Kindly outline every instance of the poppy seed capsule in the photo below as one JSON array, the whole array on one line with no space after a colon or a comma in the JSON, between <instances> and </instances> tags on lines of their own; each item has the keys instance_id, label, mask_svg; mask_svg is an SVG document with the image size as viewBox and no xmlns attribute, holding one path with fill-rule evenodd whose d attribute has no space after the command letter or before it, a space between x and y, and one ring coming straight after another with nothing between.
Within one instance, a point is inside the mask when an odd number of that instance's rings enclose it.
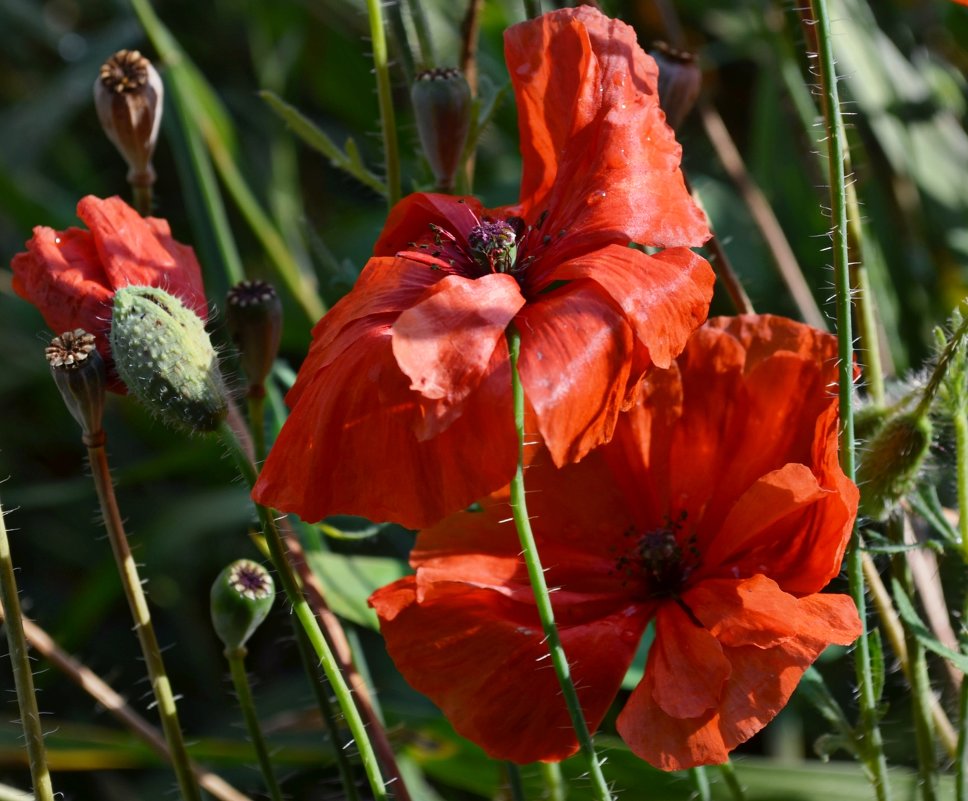
<instances>
[{"instance_id":1,"label":"poppy seed capsule","mask_svg":"<svg viewBox=\"0 0 968 801\"><path fill-rule=\"evenodd\" d=\"M227 414L227 394L218 366L217 356L200 318L177 298L158 288L142 286L129 286L115 291L110 341L117 372L127 387L145 406L168 422L197 431L214 431Z\"/></svg>"},{"instance_id":2,"label":"poppy seed capsule","mask_svg":"<svg viewBox=\"0 0 968 801\"><path fill-rule=\"evenodd\" d=\"M875 520L884 520L895 507L913 488L916 479L930 448L933 432L933 428L929 418L915 413L904 413L896 416L886 422L863 447L857 471L857 484L861 491L860 512Z\"/></svg>"},{"instance_id":3,"label":"poppy seed capsule","mask_svg":"<svg viewBox=\"0 0 968 801\"><path fill-rule=\"evenodd\" d=\"M53 338L45 352L52 376L71 414L81 427L85 439L94 437L101 432L106 383L106 371L103 360L96 347L95 336L79 328Z\"/></svg>"},{"instance_id":4,"label":"poppy seed capsule","mask_svg":"<svg viewBox=\"0 0 968 801\"><path fill-rule=\"evenodd\" d=\"M250 394L262 387L271 370L279 348L282 330L282 306L280 298L272 285L264 281L241 281L230 289L227 296L226 323L228 330L240 353L241 364L248 380Z\"/></svg>"},{"instance_id":5,"label":"poppy seed capsule","mask_svg":"<svg viewBox=\"0 0 968 801\"><path fill-rule=\"evenodd\" d=\"M213 625L227 652L243 648L248 640L265 619L273 604L275 592L274 583L270 574L262 565L247 559L239 559L227 566L218 576L212 586L210 594L211 614Z\"/></svg>"},{"instance_id":6,"label":"poppy seed capsule","mask_svg":"<svg viewBox=\"0 0 968 801\"><path fill-rule=\"evenodd\" d=\"M462 73L455 68L437 68L418 73L411 88L411 98L415 114L419 139L436 181L438 190L448 192L452 190L469 130L471 99L470 89Z\"/></svg>"},{"instance_id":7,"label":"poppy seed capsule","mask_svg":"<svg viewBox=\"0 0 968 801\"><path fill-rule=\"evenodd\" d=\"M655 42L650 53L658 65L658 86L660 106L665 113L668 125L676 131L694 106L699 95L702 82L702 73L692 54L674 49L663 42Z\"/></svg>"},{"instance_id":8,"label":"poppy seed capsule","mask_svg":"<svg viewBox=\"0 0 968 801\"><path fill-rule=\"evenodd\" d=\"M94 101L102 129L121 154L129 168L127 179L133 186L149 186L154 183L155 173L151 162L160 127L163 104L163 86L160 76L148 59L135 50L119 50L103 64L94 85Z\"/></svg>"}]
</instances>

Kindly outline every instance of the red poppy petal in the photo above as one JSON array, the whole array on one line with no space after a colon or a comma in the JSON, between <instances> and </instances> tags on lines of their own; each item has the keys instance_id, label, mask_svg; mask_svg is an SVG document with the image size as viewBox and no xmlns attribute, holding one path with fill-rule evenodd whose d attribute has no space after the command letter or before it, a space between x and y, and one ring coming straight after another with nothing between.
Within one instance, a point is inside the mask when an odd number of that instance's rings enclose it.
<instances>
[{"instance_id":1,"label":"red poppy petal","mask_svg":"<svg viewBox=\"0 0 968 801\"><path fill-rule=\"evenodd\" d=\"M649 654L646 670L652 687L651 692L652 699L666 714L678 718L696 717L717 706L724 684L730 676L730 667L717 640L707 630L700 626L676 603L664 603L657 613L655 628L655 639Z\"/></svg>"},{"instance_id":2,"label":"red poppy petal","mask_svg":"<svg viewBox=\"0 0 968 801\"><path fill-rule=\"evenodd\" d=\"M459 733L483 747L493 758L521 763L568 758L579 746L549 660L547 644L532 604L518 603L497 592L454 583L439 586L431 601L417 602L414 577L408 577L376 592L369 600L378 613L389 653L406 680L440 707ZM634 608L614 607L604 616L590 618L579 613L569 617L583 622L561 627L561 638L589 727L597 727L608 708L633 657L646 621Z\"/></svg>"},{"instance_id":3,"label":"red poppy petal","mask_svg":"<svg viewBox=\"0 0 968 801\"><path fill-rule=\"evenodd\" d=\"M536 413L540 432L556 464L560 465L580 459L593 448L610 439L624 400L633 347L632 333L622 313L596 285L587 281L574 281L524 307L515 320L521 339L520 374L527 398Z\"/></svg>"},{"instance_id":4,"label":"red poppy petal","mask_svg":"<svg viewBox=\"0 0 968 801\"><path fill-rule=\"evenodd\" d=\"M755 645L762 648L773 646L801 632L801 622L797 598L782 591L774 581L760 573L747 579L719 579L705 580L684 594L683 600L713 636L725 646Z\"/></svg>"},{"instance_id":5,"label":"red poppy petal","mask_svg":"<svg viewBox=\"0 0 968 801\"><path fill-rule=\"evenodd\" d=\"M110 353L107 336L113 292L107 285L107 278L99 260L92 236L89 232L74 227L61 232L45 227L36 227L32 238L27 243L28 250L13 257L11 264L14 275L12 285L18 295L37 307L49 327L57 334L80 327L96 335L99 350L107 360Z\"/></svg>"},{"instance_id":6,"label":"red poppy petal","mask_svg":"<svg viewBox=\"0 0 968 801\"><path fill-rule=\"evenodd\" d=\"M393 355L389 323L361 319L346 327L341 336L352 340L352 347L338 341L332 346L342 351L341 357L311 374L301 370L299 398L269 455L252 495L257 501L312 521L337 513L361 515L374 520L394 520L412 528L428 526L508 482L518 461L506 359L495 359L450 426L436 436L422 440L417 434L428 417L437 415L436 404L409 390L409 380L400 370Z\"/></svg>"},{"instance_id":7,"label":"red poppy petal","mask_svg":"<svg viewBox=\"0 0 968 801\"><path fill-rule=\"evenodd\" d=\"M401 313L392 327L392 348L399 367L412 381L411 388L429 399L442 400L449 404L460 402L473 390L486 370L497 345L503 338L506 327L525 301L514 278L506 274L490 274L474 280L452 275L438 282L416 303Z\"/></svg>"},{"instance_id":8,"label":"red poppy petal","mask_svg":"<svg viewBox=\"0 0 968 801\"><path fill-rule=\"evenodd\" d=\"M172 240L167 222L160 220L145 219L118 197L103 199L87 195L78 203L77 213L91 231L100 258L112 289L133 285L141 285L158 287L178 297L197 313L203 320L207 318L207 308L199 265L191 248L179 245Z\"/></svg>"},{"instance_id":9,"label":"red poppy petal","mask_svg":"<svg viewBox=\"0 0 968 801\"><path fill-rule=\"evenodd\" d=\"M669 249L652 257L634 248L611 244L599 251L567 262L556 269L551 280L587 278L599 284L624 311L639 340L648 350L652 363L666 369L684 347L689 336L705 319L712 296L715 276L706 260L686 248Z\"/></svg>"},{"instance_id":10,"label":"red poppy petal","mask_svg":"<svg viewBox=\"0 0 968 801\"><path fill-rule=\"evenodd\" d=\"M505 54L517 101L523 169L520 203L531 217L548 208L550 226L569 230L570 247L587 236L589 247L626 239L656 246L701 245L710 235L704 218L687 193L679 167L681 150L658 105L656 64L639 46L632 28L589 7L555 11L506 30Z\"/></svg>"},{"instance_id":11,"label":"red poppy petal","mask_svg":"<svg viewBox=\"0 0 968 801\"><path fill-rule=\"evenodd\" d=\"M374 246L373 255L377 257L392 257L411 248L412 243L426 237L431 230L430 226L435 225L457 236L463 236L478 223L485 212L479 201L472 197L458 197L450 195L429 193L414 193L405 197L392 208L379 238Z\"/></svg>"}]
</instances>

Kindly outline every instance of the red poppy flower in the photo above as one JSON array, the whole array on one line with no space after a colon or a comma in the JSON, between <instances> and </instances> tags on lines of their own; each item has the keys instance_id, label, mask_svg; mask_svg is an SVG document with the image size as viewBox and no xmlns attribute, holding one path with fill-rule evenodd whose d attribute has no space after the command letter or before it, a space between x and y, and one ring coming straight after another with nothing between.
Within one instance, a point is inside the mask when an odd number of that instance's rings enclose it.
<instances>
[{"instance_id":1,"label":"red poppy flower","mask_svg":"<svg viewBox=\"0 0 968 801\"><path fill-rule=\"evenodd\" d=\"M680 151L658 105L655 62L638 47L632 29L588 7L556 11L507 30L504 50L518 105L523 172L519 205L487 211L476 199L418 193L395 206L356 287L314 328L312 348L287 399L293 411L268 459L253 495L258 501L312 520L337 512L398 521L412 527L427 526L509 481L516 461L506 331L513 324L522 337L521 376L538 430L557 464L572 462L611 437L617 416L650 365L667 366L706 315L714 278L708 264L689 249L709 238L705 219L686 192L679 169ZM633 241L649 247L650 253L628 246Z\"/></svg>"},{"instance_id":2,"label":"red poppy flower","mask_svg":"<svg viewBox=\"0 0 968 801\"><path fill-rule=\"evenodd\" d=\"M613 440L578 464L555 469L547 459L535 461L526 474L529 508L563 643L588 723L596 728L615 697L649 621L654 621L655 635L643 677L618 717L617 729L635 753L664 770L724 762L730 750L762 728L784 706L804 671L829 643L850 644L862 629L849 596L818 593L838 573L856 511L858 492L837 463L837 402L829 387L836 379L836 339L781 317L717 319L697 332L671 370L650 372L640 402L620 420ZM553 672L510 514L507 490L485 500L482 512L461 512L419 535L410 559L417 572L372 595L391 657L409 683L439 705L457 730L496 757L522 763L566 758L578 748Z\"/></svg>"},{"instance_id":3,"label":"red poppy flower","mask_svg":"<svg viewBox=\"0 0 968 801\"><path fill-rule=\"evenodd\" d=\"M108 364L111 390L124 392L124 387L114 374L107 334L109 329L114 291L124 286L141 285L161 288L180 298L204 320L208 315L200 268L191 247L178 243L172 238L168 222L157 218L143 218L119 197L103 199L88 195L78 202L77 214L90 230L75 228L59 231L43 226L34 227L34 236L27 242L27 251L14 256L12 262L14 291L38 308L48 326L56 333L81 328L97 336L98 349Z\"/></svg>"}]
</instances>

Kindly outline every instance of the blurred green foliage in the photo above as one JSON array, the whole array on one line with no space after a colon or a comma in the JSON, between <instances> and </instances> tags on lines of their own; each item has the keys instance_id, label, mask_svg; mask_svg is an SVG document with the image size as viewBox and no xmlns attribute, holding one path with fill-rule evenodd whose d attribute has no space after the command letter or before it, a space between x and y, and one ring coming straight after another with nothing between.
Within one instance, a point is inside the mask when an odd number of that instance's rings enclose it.
<instances>
[{"instance_id":1,"label":"blurred green foliage","mask_svg":"<svg viewBox=\"0 0 968 801\"><path fill-rule=\"evenodd\" d=\"M214 93L191 81L175 113L170 68L165 125L155 162L157 214L169 218L177 238L198 248L214 313L211 326L230 378L236 370L219 315L232 266L212 227L210 191L219 191L240 268L250 277L277 279L277 263L219 178L199 173L197 123L206 118L298 271L330 305L352 286L387 213L382 198L293 135L259 92L269 91L299 111L339 146L351 137L367 170L383 172L363 0L167 0L155 9ZM855 180L865 216L865 256L874 281L884 347L899 371L921 364L930 346L930 332L965 295L968 284L968 136L965 131L968 10L945 0L844 1L835 3L838 56L849 118ZM13 294L8 270L0 269L0 340L6 345L0 375L0 486L27 613L144 711L143 668L103 533L78 433L52 386L42 354L47 334L39 314ZM186 726L199 755L251 793L258 785L207 612L208 585L226 563L259 553L250 540L253 509L216 441L170 433L127 398L110 398L106 424L119 498L148 586ZM70 226L80 196L127 194L124 164L99 130L90 90L100 62L122 46L156 55L130 5L122 0L3 0L0 7L0 245L4 263L23 246L33 225ZM677 0L674 4L687 43L704 66L706 99L721 113L748 169L777 216L818 303L830 312L824 177L806 40L792 4L750 0ZM365 537L307 537L313 561L334 592L334 608L358 629L395 742L415 770L448 798L492 797L502 781L500 769L453 735L428 703L407 689L384 655L364 598L370 588L399 576L411 536L392 525ZM60 674L45 670L37 676L55 770L55 787L71 798L167 798L171 774ZM283 603L251 643L250 671L261 680L256 696L293 798L334 798L339 792L331 755L300 670ZM799 316L746 205L722 168L696 114L680 130L684 166L757 309ZM794 769L777 759L809 757L812 741L827 730L819 716L796 699L782 717L746 750L766 756L739 765L753 799L848 799L866 792L858 770L810 763ZM513 103L505 96L480 140L474 190L491 206L514 201L520 169ZM486 0L479 55L482 98L494 97L507 82L501 51L501 30L524 17L521 2ZM609 741L606 773L635 797L688 798L692 788L683 777L657 773ZM418 155L398 39L392 42L405 191L428 187L432 176ZM440 65L456 64L464 2L423 0ZM603 9L637 26L641 43L669 37L668 1L612 0ZM902 679L888 675L888 747L897 764L910 764ZM305 353L312 321L291 292L283 292L287 313L282 358L295 369ZM0 781L27 786L15 727L0 730ZM821 667L843 704L852 709L850 669L841 658ZM12 687L8 664L0 659L0 689ZM912 796L914 782L899 776L901 798ZM730 313L727 298L716 296L714 313ZM416 797L435 798L429 784Z\"/></svg>"}]
</instances>

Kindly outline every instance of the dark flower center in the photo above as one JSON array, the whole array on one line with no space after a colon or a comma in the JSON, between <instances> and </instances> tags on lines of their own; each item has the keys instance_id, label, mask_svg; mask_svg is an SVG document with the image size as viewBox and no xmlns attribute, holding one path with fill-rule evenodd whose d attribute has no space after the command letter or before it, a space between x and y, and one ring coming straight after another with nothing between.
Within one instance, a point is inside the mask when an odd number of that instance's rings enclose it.
<instances>
[{"instance_id":1,"label":"dark flower center","mask_svg":"<svg viewBox=\"0 0 968 801\"><path fill-rule=\"evenodd\" d=\"M496 220L485 220L470 230L467 238L471 253L475 261L490 272L499 273L513 272L517 256L516 232L508 222Z\"/></svg>"},{"instance_id":2,"label":"dark flower center","mask_svg":"<svg viewBox=\"0 0 968 801\"><path fill-rule=\"evenodd\" d=\"M699 563L699 555L692 543L694 537L688 537L684 542L681 533L684 517L664 527L648 531L641 535L633 530L627 534L634 539L634 543L628 552L618 559L617 568L627 581L642 582L646 597L677 597L683 590L690 576Z\"/></svg>"}]
</instances>

